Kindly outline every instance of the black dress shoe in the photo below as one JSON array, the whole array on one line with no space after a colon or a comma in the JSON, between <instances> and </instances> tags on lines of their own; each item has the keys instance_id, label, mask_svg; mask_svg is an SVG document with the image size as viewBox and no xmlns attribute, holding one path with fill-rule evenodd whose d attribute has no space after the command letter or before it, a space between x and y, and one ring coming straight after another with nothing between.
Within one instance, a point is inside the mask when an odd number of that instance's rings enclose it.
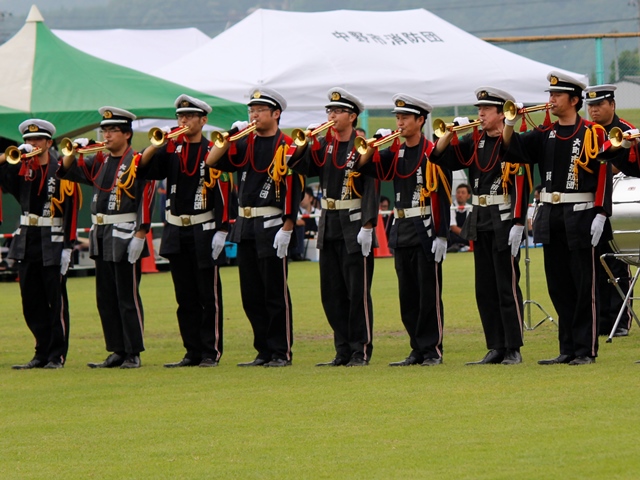
<instances>
[{"instance_id":1,"label":"black dress shoe","mask_svg":"<svg viewBox=\"0 0 640 480\"><path fill-rule=\"evenodd\" d=\"M120 367L122 369L131 369L140 368L141 366L141 361L139 355L133 354L129 354L123 362Z\"/></svg>"},{"instance_id":2,"label":"black dress shoe","mask_svg":"<svg viewBox=\"0 0 640 480\"><path fill-rule=\"evenodd\" d=\"M625 328L621 327L619 327L614 333L613 337L624 337L629 335L629 330Z\"/></svg>"},{"instance_id":3,"label":"black dress shoe","mask_svg":"<svg viewBox=\"0 0 640 480\"><path fill-rule=\"evenodd\" d=\"M244 363L238 363L237 366L242 367L253 367L262 366L266 364L267 360L259 358L256 358L256 359L250 362Z\"/></svg>"},{"instance_id":4,"label":"black dress shoe","mask_svg":"<svg viewBox=\"0 0 640 480\"><path fill-rule=\"evenodd\" d=\"M506 365L511 365L518 364L522 363L522 357L520 351L512 349L507 349L506 354L505 352L504 358L501 364Z\"/></svg>"},{"instance_id":5,"label":"black dress shoe","mask_svg":"<svg viewBox=\"0 0 640 480\"><path fill-rule=\"evenodd\" d=\"M544 365L567 364L574 360L575 357L571 355L560 354L559 356L551 359L539 360L537 364Z\"/></svg>"},{"instance_id":6,"label":"black dress shoe","mask_svg":"<svg viewBox=\"0 0 640 480\"><path fill-rule=\"evenodd\" d=\"M408 366L415 365L422 363L417 358L413 356L410 356L405 359L401 361L389 363L389 366L396 367Z\"/></svg>"},{"instance_id":7,"label":"black dress shoe","mask_svg":"<svg viewBox=\"0 0 640 480\"><path fill-rule=\"evenodd\" d=\"M467 362L466 365L474 365L495 364L499 364L504 360L505 354L503 351L493 349L489 351L482 360L474 362Z\"/></svg>"},{"instance_id":8,"label":"black dress shoe","mask_svg":"<svg viewBox=\"0 0 640 480\"><path fill-rule=\"evenodd\" d=\"M369 365L369 362L362 357L358 356L354 357L352 357L350 361L345 365L348 367L358 367L365 366Z\"/></svg>"},{"instance_id":9,"label":"black dress shoe","mask_svg":"<svg viewBox=\"0 0 640 480\"><path fill-rule=\"evenodd\" d=\"M59 369L63 368L63 364L61 362L55 361L50 361L42 368L47 369Z\"/></svg>"},{"instance_id":10,"label":"black dress shoe","mask_svg":"<svg viewBox=\"0 0 640 480\"><path fill-rule=\"evenodd\" d=\"M120 367L123 363L126 357L117 353L112 353L106 358L104 362L100 363L88 363L87 365L91 368L111 368Z\"/></svg>"},{"instance_id":11,"label":"black dress shoe","mask_svg":"<svg viewBox=\"0 0 640 480\"><path fill-rule=\"evenodd\" d=\"M219 364L219 362L214 360L213 358L203 358L201 362L199 363L199 367L204 367L202 368L211 367L217 367Z\"/></svg>"},{"instance_id":12,"label":"black dress shoe","mask_svg":"<svg viewBox=\"0 0 640 480\"><path fill-rule=\"evenodd\" d=\"M572 365L583 365L595 363L596 359L594 357L586 356L579 356L574 359L567 364Z\"/></svg>"},{"instance_id":13,"label":"black dress shoe","mask_svg":"<svg viewBox=\"0 0 640 480\"><path fill-rule=\"evenodd\" d=\"M45 364L45 362L38 359L34 358L26 364L18 365L14 365L10 368L20 370L29 369L40 368L44 368Z\"/></svg>"},{"instance_id":14,"label":"black dress shoe","mask_svg":"<svg viewBox=\"0 0 640 480\"><path fill-rule=\"evenodd\" d=\"M421 366L434 366L442 364L442 358L426 358L421 364Z\"/></svg>"},{"instance_id":15,"label":"black dress shoe","mask_svg":"<svg viewBox=\"0 0 640 480\"><path fill-rule=\"evenodd\" d=\"M319 363L316 364L317 367L323 367L327 366L331 367L346 366L348 362L349 361L339 357L335 358L329 362L325 362Z\"/></svg>"},{"instance_id":16,"label":"black dress shoe","mask_svg":"<svg viewBox=\"0 0 640 480\"><path fill-rule=\"evenodd\" d=\"M291 366L292 362L284 359L274 359L264 364L264 367L282 367Z\"/></svg>"},{"instance_id":17,"label":"black dress shoe","mask_svg":"<svg viewBox=\"0 0 640 480\"><path fill-rule=\"evenodd\" d=\"M187 367L200 365L201 362L186 357L181 360L181 361L174 363L170 363L164 364L165 369L166 368L174 368Z\"/></svg>"}]
</instances>

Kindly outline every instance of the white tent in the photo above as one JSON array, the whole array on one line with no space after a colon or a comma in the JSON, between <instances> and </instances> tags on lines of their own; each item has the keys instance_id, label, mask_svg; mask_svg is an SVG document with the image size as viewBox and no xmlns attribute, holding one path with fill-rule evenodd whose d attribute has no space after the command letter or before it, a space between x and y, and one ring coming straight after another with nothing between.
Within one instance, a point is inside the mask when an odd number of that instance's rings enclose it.
<instances>
[{"instance_id":1,"label":"white tent","mask_svg":"<svg viewBox=\"0 0 640 480\"><path fill-rule=\"evenodd\" d=\"M211 38L196 28L185 28L181 29L149 30L114 29L98 30L52 30L54 34L70 45L88 54L116 64L147 73L188 54L209 42Z\"/></svg>"},{"instance_id":2,"label":"white tent","mask_svg":"<svg viewBox=\"0 0 640 480\"><path fill-rule=\"evenodd\" d=\"M369 109L390 108L392 95L400 92L420 96L435 106L471 105L475 102L474 91L479 86L490 85L507 90L519 101L527 103L544 103L549 96L544 91L548 84L546 76L554 67L533 61L484 42L423 9L386 12L354 11L345 10L309 13L276 11L260 9L193 52L150 73L165 79L182 82L190 87L235 101L246 103L249 90L258 85L274 88L282 93L290 106L283 116L284 123L291 111L316 110L319 116L326 101L327 90L334 86L344 87L360 97ZM193 68L201 58L211 59L205 68ZM566 72L587 83L587 76Z\"/></svg>"}]
</instances>

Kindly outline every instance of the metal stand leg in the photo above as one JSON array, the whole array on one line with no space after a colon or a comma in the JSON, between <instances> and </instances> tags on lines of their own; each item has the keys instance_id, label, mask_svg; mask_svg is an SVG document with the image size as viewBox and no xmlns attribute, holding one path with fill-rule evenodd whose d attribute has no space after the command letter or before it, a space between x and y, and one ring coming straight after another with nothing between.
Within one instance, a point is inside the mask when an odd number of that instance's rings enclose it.
<instances>
[{"instance_id":1,"label":"metal stand leg","mask_svg":"<svg viewBox=\"0 0 640 480\"><path fill-rule=\"evenodd\" d=\"M557 327L557 324L549 313L536 301L530 299L530 265L529 248L527 239L525 242L525 280L526 299L523 303L526 309L527 315L527 320L524 325L525 330L530 331L534 330L548 320ZM536 306L545 316L533 326L531 315L531 305Z\"/></svg>"},{"instance_id":2,"label":"metal stand leg","mask_svg":"<svg viewBox=\"0 0 640 480\"><path fill-rule=\"evenodd\" d=\"M605 343L611 343L614 335L620 322L625 310L628 309L640 328L640 321L632 308L631 303L633 289L640 275L640 268L637 269L635 274L632 278L630 283L629 290L626 294L623 292L618 283L618 279L613 274L605 260L608 256L610 258L612 257L621 261L621 258L626 257L630 255L612 254L609 253L601 255L600 260L606 272L609 277L610 281L614 286L619 294L623 299L623 304L618 314L612 329Z\"/></svg>"}]
</instances>

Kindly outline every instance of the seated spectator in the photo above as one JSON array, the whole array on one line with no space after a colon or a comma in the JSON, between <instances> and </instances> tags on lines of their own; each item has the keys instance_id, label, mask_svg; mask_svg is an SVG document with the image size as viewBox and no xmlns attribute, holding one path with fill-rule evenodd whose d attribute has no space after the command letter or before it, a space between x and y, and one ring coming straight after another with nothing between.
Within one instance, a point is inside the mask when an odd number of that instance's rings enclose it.
<instances>
[{"instance_id":1,"label":"seated spectator","mask_svg":"<svg viewBox=\"0 0 640 480\"><path fill-rule=\"evenodd\" d=\"M359 127L355 129L356 135L363 138L366 138L366 131L362 128Z\"/></svg>"},{"instance_id":2,"label":"seated spectator","mask_svg":"<svg viewBox=\"0 0 640 480\"><path fill-rule=\"evenodd\" d=\"M306 260L305 254L307 242L305 241L316 236L318 229L317 221L316 217L299 218L296 220L295 233L296 242L291 248L289 258L293 261L301 261ZM299 215L310 215L316 213L314 192L310 187L306 187L299 208Z\"/></svg>"},{"instance_id":3,"label":"seated spectator","mask_svg":"<svg viewBox=\"0 0 640 480\"><path fill-rule=\"evenodd\" d=\"M450 236L447 252L469 251L469 241L460 236L462 228L468 216L472 209L472 205L468 203L472 195L470 185L462 183L457 186L455 197L455 203L451 205Z\"/></svg>"}]
</instances>

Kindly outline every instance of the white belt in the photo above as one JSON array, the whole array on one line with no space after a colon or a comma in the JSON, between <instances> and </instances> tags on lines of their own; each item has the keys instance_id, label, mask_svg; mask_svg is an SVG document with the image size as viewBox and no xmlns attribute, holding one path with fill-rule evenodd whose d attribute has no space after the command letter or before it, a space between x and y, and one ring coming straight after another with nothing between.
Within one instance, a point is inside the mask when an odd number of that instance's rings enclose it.
<instances>
[{"instance_id":1,"label":"white belt","mask_svg":"<svg viewBox=\"0 0 640 480\"><path fill-rule=\"evenodd\" d=\"M214 216L213 211L208 211L203 213L195 215L184 215L176 216L166 211L166 219L167 223L177 226L182 227L190 226L204 223L213 220Z\"/></svg>"},{"instance_id":2,"label":"white belt","mask_svg":"<svg viewBox=\"0 0 640 480\"><path fill-rule=\"evenodd\" d=\"M474 195L472 198L472 205L484 207L492 205L501 205L505 204L510 203L510 195Z\"/></svg>"},{"instance_id":3,"label":"white belt","mask_svg":"<svg viewBox=\"0 0 640 480\"><path fill-rule=\"evenodd\" d=\"M33 214L27 215L20 215L20 225L25 226L47 227L56 226L63 226L63 219L54 217L43 217Z\"/></svg>"},{"instance_id":4,"label":"white belt","mask_svg":"<svg viewBox=\"0 0 640 480\"><path fill-rule=\"evenodd\" d=\"M422 207L415 207L402 209L394 208L393 210L395 218L410 218L414 217L430 215L431 211L430 205Z\"/></svg>"},{"instance_id":5,"label":"white belt","mask_svg":"<svg viewBox=\"0 0 640 480\"><path fill-rule=\"evenodd\" d=\"M102 214L98 214L91 214L92 223L100 225L113 224L120 223L133 222L137 220L137 213L131 213L108 215Z\"/></svg>"},{"instance_id":6,"label":"white belt","mask_svg":"<svg viewBox=\"0 0 640 480\"><path fill-rule=\"evenodd\" d=\"M362 199L338 200L327 198L321 198L321 208L328 210L342 210L360 208L362 203Z\"/></svg>"},{"instance_id":7,"label":"white belt","mask_svg":"<svg viewBox=\"0 0 640 480\"><path fill-rule=\"evenodd\" d=\"M589 192L585 193L568 193L554 192L550 193L544 192L540 192L540 201L543 203L559 204L560 203L575 203L592 202L596 199L594 193Z\"/></svg>"},{"instance_id":8,"label":"white belt","mask_svg":"<svg viewBox=\"0 0 640 480\"><path fill-rule=\"evenodd\" d=\"M247 218L262 217L267 216L280 215L283 213L282 209L275 207L239 207L238 214L240 217Z\"/></svg>"}]
</instances>

